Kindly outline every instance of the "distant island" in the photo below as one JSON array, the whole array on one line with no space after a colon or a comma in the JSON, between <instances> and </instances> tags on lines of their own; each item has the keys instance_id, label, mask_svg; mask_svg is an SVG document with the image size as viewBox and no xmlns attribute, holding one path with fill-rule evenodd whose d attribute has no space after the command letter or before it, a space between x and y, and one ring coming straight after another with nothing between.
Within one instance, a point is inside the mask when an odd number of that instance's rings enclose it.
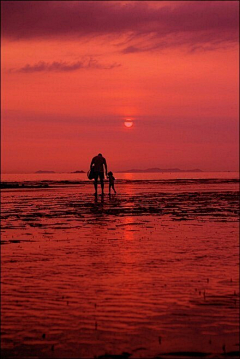
<instances>
[{"instance_id":1,"label":"distant island","mask_svg":"<svg viewBox=\"0 0 240 359\"><path fill-rule=\"evenodd\" d=\"M78 171L70 172L71 173L87 173L85 171L81 170L76 170Z\"/></svg>"},{"instance_id":2,"label":"distant island","mask_svg":"<svg viewBox=\"0 0 240 359\"><path fill-rule=\"evenodd\" d=\"M40 174L47 173L56 173L54 171L50 171L41 170L34 172Z\"/></svg>"},{"instance_id":3,"label":"distant island","mask_svg":"<svg viewBox=\"0 0 240 359\"><path fill-rule=\"evenodd\" d=\"M120 173L146 173L169 172L204 172L200 169L182 170L178 168L163 169L159 168L149 168L147 169L142 170L140 169L133 169L121 171L117 171Z\"/></svg>"}]
</instances>

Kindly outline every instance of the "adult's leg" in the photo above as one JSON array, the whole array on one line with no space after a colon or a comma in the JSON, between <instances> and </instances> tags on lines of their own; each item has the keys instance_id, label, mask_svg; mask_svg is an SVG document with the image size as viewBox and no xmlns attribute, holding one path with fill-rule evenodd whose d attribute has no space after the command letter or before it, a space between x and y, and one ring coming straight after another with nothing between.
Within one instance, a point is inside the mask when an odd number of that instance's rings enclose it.
<instances>
[{"instance_id":1,"label":"adult's leg","mask_svg":"<svg viewBox=\"0 0 240 359\"><path fill-rule=\"evenodd\" d=\"M102 194L104 193L104 173L100 173L100 176L99 174L101 184Z\"/></svg>"},{"instance_id":2,"label":"adult's leg","mask_svg":"<svg viewBox=\"0 0 240 359\"><path fill-rule=\"evenodd\" d=\"M95 196L96 194L97 196L97 186L98 176L96 173L94 180Z\"/></svg>"}]
</instances>

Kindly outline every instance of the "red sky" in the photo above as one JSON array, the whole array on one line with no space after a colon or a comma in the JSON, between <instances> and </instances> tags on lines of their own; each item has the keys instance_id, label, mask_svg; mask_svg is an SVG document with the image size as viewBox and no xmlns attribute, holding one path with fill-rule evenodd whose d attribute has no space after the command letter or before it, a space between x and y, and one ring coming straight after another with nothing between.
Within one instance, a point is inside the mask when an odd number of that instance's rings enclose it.
<instances>
[{"instance_id":1,"label":"red sky","mask_svg":"<svg viewBox=\"0 0 240 359\"><path fill-rule=\"evenodd\" d=\"M4 1L2 6L2 172L29 172L41 169L59 171L87 170L92 157L100 152L106 157L110 170L157 167L165 168L178 167L183 169L200 168L204 170L238 170L238 145L239 47L239 23L238 19L239 1L145 1L112 1ZM133 119L134 125L130 128L123 127L125 118Z\"/></svg>"}]
</instances>

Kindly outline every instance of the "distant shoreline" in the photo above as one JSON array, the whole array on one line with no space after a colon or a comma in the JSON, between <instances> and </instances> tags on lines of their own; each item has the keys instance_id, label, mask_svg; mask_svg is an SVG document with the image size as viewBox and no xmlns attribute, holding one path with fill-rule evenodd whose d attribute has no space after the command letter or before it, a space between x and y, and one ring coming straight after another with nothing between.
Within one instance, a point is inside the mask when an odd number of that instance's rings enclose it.
<instances>
[{"instance_id":1,"label":"distant shoreline","mask_svg":"<svg viewBox=\"0 0 240 359\"><path fill-rule=\"evenodd\" d=\"M176 168L168 169L152 168L148 168L150 169L143 169L145 170L137 169L133 169L121 171L116 171L116 173L168 173L189 172L205 172L200 169L196 169L184 170Z\"/></svg>"},{"instance_id":2,"label":"distant shoreline","mask_svg":"<svg viewBox=\"0 0 240 359\"><path fill-rule=\"evenodd\" d=\"M169 169L148 169L144 170L136 169L129 169L131 170L117 171L113 171L116 173L173 173L190 172L197 173L204 172L204 171L196 169L195 170L191 170ZM37 171L33 173L35 174L51 174L66 173L70 174L85 173L87 172L81 170L81 171L62 172L48 171Z\"/></svg>"}]
</instances>

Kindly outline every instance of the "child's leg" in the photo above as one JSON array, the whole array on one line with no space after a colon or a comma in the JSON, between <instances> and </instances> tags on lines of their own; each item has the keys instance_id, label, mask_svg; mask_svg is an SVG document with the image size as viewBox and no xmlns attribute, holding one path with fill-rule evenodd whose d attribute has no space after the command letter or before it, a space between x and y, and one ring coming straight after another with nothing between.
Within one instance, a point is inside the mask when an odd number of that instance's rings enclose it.
<instances>
[{"instance_id":1,"label":"child's leg","mask_svg":"<svg viewBox=\"0 0 240 359\"><path fill-rule=\"evenodd\" d=\"M111 184L109 184L109 195L111 191Z\"/></svg>"},{"instance_id":2,"label":"child's leg","mask_svg":"<svg viewBox=\"0 0 240 359\"><path fill-rule=\"evenodd\" d=\"M116 193L115 186L114 188L114 184L112 184L112 187L115 193Z\"/></svg>"}]
</instances>

